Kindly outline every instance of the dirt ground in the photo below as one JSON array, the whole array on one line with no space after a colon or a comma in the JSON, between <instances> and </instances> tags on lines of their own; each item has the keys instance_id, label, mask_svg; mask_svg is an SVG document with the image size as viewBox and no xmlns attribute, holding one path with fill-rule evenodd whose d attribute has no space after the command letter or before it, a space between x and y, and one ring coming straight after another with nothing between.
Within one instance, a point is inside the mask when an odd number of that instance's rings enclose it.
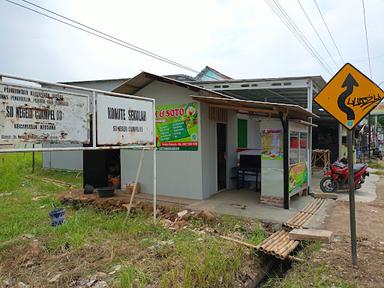
<instances>
[{"instance_id":1,"label":"dirt ground","mask_svg":"<svg viewBox=\"0 0 384 288\"><path fill-rule=\"evenodd\" d=\"M384 178L382 175L376 188L377 197L373 202L363 203L356 202L356 213L357 233L357 237L361 239L384 241ZM326 220L325 228L332 231L337 235L350 236L349 207L349 203L345 201L337 201L329 216Z\"/></svg>"},{"instance_id":2,"label":"dirt ground","mask_svg":"<svg viewBox=\"0 0 384 288\"><path fill-rule=\"evenodd\" d=\"M383 271L384 263L384 178L382 175L376 188L377 197L375 201L368 203L356 203L357 236L358 242L358 263L357 267L352 267L351 260L350 227L349 218L349 207L348 202L342 201L338 201L326 220L325 229L332 230L335 234L335 240L329 244L323 244L320 250L312 256L309 262L309 266L321 264L331 268L329 278L334 279L341 279L349 281L358 287L384 287L384 275Z\"/></svg>"}]
</instances>

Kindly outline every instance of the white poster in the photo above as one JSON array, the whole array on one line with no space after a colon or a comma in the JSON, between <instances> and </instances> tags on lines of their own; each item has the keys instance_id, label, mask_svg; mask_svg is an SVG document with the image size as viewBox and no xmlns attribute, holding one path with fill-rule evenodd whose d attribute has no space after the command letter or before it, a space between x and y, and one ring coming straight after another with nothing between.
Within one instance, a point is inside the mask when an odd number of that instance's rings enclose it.
<instances>
[{"instance_id":1,"label":"white poster","mask_svg":"<svg viewBox=\"0 0 384 288\"><path fill-rule=\"evenodd\" d=\"M53 90L41 88L34 88L27 86L0 83L0 144L15 144L24 142L37 143L89 143L89 104L87 96L74 95L70 93L53 91Z\"/></svg>"},{"instance_id":2,"label":"white poster","mask_svg":"<svg viewBox=\"0 0 384 288\"><path fill-rule=\"evenodd\" d=\"M154 145L154 106L152 101L141 100L137 99L108 96L101 94L97 94L97 145Z\"/></svg>"}]
</instances>

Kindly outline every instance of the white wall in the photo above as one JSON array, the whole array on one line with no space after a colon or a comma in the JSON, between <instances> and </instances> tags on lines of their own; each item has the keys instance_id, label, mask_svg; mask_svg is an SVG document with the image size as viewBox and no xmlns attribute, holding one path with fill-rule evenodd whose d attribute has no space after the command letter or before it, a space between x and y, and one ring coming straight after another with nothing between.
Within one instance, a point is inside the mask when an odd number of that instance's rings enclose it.
<instances>
[{"instance_id":1,"label":"white wall","mask_svg":"<svg viewBox=\"0 0 384 288\"><path fill-rule=\"evenodd\" d=\"M43 164L43 168L52 169L76 170L83 170L83 151L59 151L55 152L42 152L43 158L42 156ZM44 148L53 147L63 147L63 145L57 144L44 144L43 146ZM66 144L65 147L82 147L82 145L74 144Z\"/></svg>"},{"instance_id":2,"label":"white wall","mask_svg":"<svg viewBox=\"0 0 384 288\"><path fill-rule=\"evenodd\" d=\"M199 146L198 151L157 151L157 194L194 199L203 199L202 178L202 161L201 152L202 138L201 111L201 107L199 110ZM154 81L135 94L156 99L156 105L177 104L183 104L197 102L188 96L195 93L191 90L157 81ZM121 150L121 169L122 185L130 181L134 181L140 156L141 151ZM148 193L153 193L153 179L152 152L146 152L139 181L143 192Z\"/></svg>"}]
</instances>

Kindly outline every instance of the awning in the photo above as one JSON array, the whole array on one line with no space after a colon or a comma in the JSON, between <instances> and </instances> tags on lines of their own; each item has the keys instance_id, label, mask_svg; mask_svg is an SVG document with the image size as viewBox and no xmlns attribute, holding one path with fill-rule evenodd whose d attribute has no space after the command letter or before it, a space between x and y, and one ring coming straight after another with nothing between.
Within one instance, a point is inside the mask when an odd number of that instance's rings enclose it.
<instances>
[{"instance_id":1,"label":"awning","mask_svg":"<svg viewBox=\"0 0 384 288\"><path fill-rule=\"evenodd\" d=\"M289 119L296 120L294 119L308 120L309 117L318 118L320 117L313 113L298 105L277 103L248 100L227 99L223 98L201 96L197 96L191 95L192 98L199 102L208 104L211 107L233 110L240 112L247 112L251 114L255 114L263 116L272 117L279 117L279 114L282 113L286 115Z\"/></svg>"}]
</instances>

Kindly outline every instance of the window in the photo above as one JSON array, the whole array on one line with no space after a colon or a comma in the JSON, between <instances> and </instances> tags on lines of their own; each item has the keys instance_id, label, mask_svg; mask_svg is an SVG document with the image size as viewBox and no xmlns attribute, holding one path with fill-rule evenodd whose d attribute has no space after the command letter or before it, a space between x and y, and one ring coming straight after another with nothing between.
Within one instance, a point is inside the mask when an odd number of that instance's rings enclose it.
<instances>
[{"instance_id":1,"label":"window","mask_svg":"<svg viewBox=\"0 0 384 288\"><path fill-rule=\"evenodd\" d=\"M290 164L294 164L307 161L308 134L305 132L301 132L291 131L290 134Z\"/></svg>"},{"instance_id":2,"label":"window","mask_svg":"<svg viewBox=\"0 0 384 288\"><path fill-rule=\"evenodd\" d=\"M247 148L247 120L243 119L238 119L238 148Z\"/></svg>"},{"instance_id":3,"label":"window","mask_svg":"<svg viewBox=\"0 0 384 288\"><path fill-rule=\"evenodd\" d=\"M299 162L299 133L297 132L291 132L290 135L290 158L290 164L295 164Z\"/></svg>"},{"instance_id":4,"label":"window","mask_svg":"<svg viewBox=\"0 0 384 288\"><path fill-rule=\"evenodd\" d=\"M307 139L307 133L303 132L301 132L300 135L300 162L304 162L307 161L307 146L308 148Z\"/></svg>"}]
</instances>

